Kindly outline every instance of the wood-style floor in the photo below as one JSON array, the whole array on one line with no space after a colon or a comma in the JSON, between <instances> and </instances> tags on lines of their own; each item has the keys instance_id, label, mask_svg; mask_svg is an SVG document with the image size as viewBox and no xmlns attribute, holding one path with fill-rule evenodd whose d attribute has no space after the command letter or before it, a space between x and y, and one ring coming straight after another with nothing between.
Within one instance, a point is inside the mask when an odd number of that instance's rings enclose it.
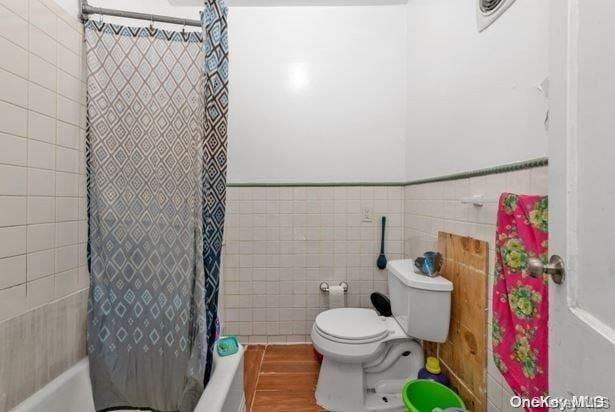
<instances>
[{"instance_id":1,"label":"wood-style floor","mask_svg":"<svg viewBox=\"0 0 615 412\"><path fill-rule=\"evenodd\" d=\"M320 365L311 345L249 345L246 350L244 361L244 387L248 412L301 412L324 411L317 406L314 396Z\"/></svg>"}]
</instances>

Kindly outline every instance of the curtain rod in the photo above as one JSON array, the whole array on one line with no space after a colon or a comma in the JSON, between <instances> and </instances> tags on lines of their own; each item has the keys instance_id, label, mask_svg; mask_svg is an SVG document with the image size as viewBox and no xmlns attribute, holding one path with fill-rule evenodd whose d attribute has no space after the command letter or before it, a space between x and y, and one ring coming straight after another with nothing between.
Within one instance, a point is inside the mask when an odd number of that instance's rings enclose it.
<instances>
[{"instance_id":1,"label":"curtain rod","mask_svg":"<svg viewBox=\"0 0 615 412\"><path fill-rule=\"evenodd\" d=\"M198 27L202 27L200 20L184 19L175 17L142 13L96 7L89 5L87 0L81 0L81 10L82 18L85 19L90 15L94 14L111 16L134 19L160 22L174 24Z\"/></svg>"}]
</instances>

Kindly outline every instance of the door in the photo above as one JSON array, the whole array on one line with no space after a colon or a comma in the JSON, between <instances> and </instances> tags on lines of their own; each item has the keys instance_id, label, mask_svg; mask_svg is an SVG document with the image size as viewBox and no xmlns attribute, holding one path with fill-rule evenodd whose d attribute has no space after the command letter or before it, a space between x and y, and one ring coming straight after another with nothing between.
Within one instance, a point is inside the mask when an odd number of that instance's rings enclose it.
<instances>
[{"instance_id":1,"label":"door","mask_svg":"<svg viewBox=\"0 0 615 412\"><path fill-rule=\"evenodd\" d=\"M552 395L569 398L573 395L602 395L610 398L611 404L615 405L615 23L615 0L551 0L550 115L550 253L562 256L566 264L566 276L562 285L550 284L550 386Z\"/></svg>"}]
</instances>

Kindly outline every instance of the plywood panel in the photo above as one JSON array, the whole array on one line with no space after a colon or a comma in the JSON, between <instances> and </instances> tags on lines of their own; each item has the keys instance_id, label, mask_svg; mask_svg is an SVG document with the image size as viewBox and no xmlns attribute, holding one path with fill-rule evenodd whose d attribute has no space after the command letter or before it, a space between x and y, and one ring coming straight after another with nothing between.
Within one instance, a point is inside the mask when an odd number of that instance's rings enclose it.
<instances>
[{"instance_id":1,"label":"plywood panel","mask_svg":"<svg viewBox=\"0 0 615 412\"><path fill-rule=\"evenodd\" d=\"M487 314L488 306L487 294L488 284L488 246L487 242L439 231L438 248L444 259L441 275L454 283L451 310L451 322L448 339L445 343L437 344L430 342L425 343L426 356L435 356L439 358L444 370L451 378L453 385L471 411L476 412L486 411Z\"/></svg>"}]
</instances>

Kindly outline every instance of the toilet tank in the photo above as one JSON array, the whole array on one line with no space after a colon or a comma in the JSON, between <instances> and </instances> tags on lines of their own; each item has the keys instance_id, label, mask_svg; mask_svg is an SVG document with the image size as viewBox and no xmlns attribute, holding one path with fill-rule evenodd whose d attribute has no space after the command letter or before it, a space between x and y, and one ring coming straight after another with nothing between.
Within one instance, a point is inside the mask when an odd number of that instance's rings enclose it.
<instances>
[{"instance_id":1,"label":"toilet tank","mask_svg":"<svg viewBox=\"0 0 615 412\"><path fill-rule=\"evenodd\" d=\"M389 290L393 316L408 336L423 340L435 342L444 342L447 338L450 323L452 282L440 276L433 278L415 273L413 259L389 261L387 265Z\"/></svg>"}]
</instances>

